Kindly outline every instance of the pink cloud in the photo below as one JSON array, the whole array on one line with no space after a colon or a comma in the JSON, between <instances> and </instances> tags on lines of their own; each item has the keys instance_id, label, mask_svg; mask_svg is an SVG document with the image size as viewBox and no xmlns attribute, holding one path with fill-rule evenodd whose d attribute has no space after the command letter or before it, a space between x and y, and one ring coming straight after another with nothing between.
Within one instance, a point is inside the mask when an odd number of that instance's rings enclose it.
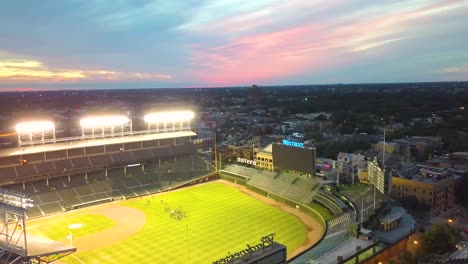
<instances>
[{"instance_id":1,"label":"pink cloud","mask_svg":"<svg viewBox=\"0 0 468 264\"><path fill-rule=\"evenodd\" d=\"M269 80L275 77L281 77L290 75L295 73L306 67L318 67L329 63L327 56L319 50L312 52L308 52L307 55L291 53L291 47L295 47L299 50L309 45L306 39L301 36L308 35L321 34L321 28L316 26L305 26L288 29L283 31L240 38L226 45L215 47L205 51L201 49L192 50L192 63L196 68L190 72L195 78L203 81L219 85L227 85L235 83L242 83L246 84L260 82Z\"/></svg>"},{"instance_id":2,"label":"pink cloud","mask_svg":"<svg viewBox=\"0 0 468 264\"><path fill-rule=\"evenodd\" d=\"M467 1L444 1L436 4L369 18L347 17L332 23L322 23L298 25L282 30L270 33L262 33L248 36L238 37L222 45L207 48L193 46L189 46L192 69L188 72L194 78L207 84L216 85L232 85L268 82L306 72L315 73L338 66L344 66L360 60L370 59L360 54L365 54L370 50L378 50L372 54L377 57L380 52L384 54L387 50L382 46L391 46L400 41L405 40L415 27L421 26L430 17L443 14L449 11L453 12L457 7L465 5Z\"/></svg>"}]
</instances>

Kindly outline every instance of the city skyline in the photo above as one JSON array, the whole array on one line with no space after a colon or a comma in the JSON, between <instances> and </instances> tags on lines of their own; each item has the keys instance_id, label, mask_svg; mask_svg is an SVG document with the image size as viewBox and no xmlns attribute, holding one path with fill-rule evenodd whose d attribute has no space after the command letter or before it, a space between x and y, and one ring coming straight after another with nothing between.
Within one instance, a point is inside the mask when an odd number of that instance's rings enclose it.
<instances>
[{"instance_id":1,"label":"city skyline","mask_svg":"<svg viewBox=\"0 0 468 264\"><path fill-rule=\"evenodd\" d=\"M370 3L366 1L306 1L296 0L280 2L262 0L253 2L225 0L209 0L190 3L183 1L121 1L110 4L100 1L69 1L65 2L45 1L38 5L28 1L7 2L0 4L0 21L4 26L0 28L0 90L60 88L151 88L264 85L383 82L452 81L468 81L468 54L463 50L468 44L466 36L468 1L399 1Z\"/></svg>"}]
</instances>

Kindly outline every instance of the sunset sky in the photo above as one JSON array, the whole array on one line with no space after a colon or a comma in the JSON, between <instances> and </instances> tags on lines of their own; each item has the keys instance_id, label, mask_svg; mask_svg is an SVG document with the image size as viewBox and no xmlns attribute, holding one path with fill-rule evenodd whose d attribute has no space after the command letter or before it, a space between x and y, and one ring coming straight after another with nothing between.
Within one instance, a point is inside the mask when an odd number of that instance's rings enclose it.
<instances>
[{"instance_id":1,"label":"sunset sky","mask_svg":"<svg viewBox=\"0 0 468 264\"><path fill-rule=\"evenodd\" d=\"M217 0L192 1L184 0L170 0L140 1L136 0L28 1L17 0L0 2L0 89L99 88L131 88L229 86L302 84L437 81L451 81L468 80L468 0L430 1L416 0L412 1L396 0L380 1L358 0L295 0L279 1L257 0L253 1Z\"/></svg>"}]
</instances>

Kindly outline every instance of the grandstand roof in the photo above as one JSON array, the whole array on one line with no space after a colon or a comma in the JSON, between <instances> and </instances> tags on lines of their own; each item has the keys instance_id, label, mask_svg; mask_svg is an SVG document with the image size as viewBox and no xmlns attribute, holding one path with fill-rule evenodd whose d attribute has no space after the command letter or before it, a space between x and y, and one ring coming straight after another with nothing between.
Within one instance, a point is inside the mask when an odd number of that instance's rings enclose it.
<instances>
[{"instance_id":1,"label":"grandstand roof","mask_svg":"<svg viewBox=\"0 0 468 264\"><path fill-rule=\"evenodd\" d=\"M28 255L33 257L50 255L69 252L71 253L77 250L76 248L63 243L58 242L45 238L34 236L28 235L27 237L28 251Z\"/></svg>"},{"instance_id":2,"label":"grandstand roof","mask_svg":"<svg viewBox=\"0 0 468 264\"><path fill-rule=\"evenodd\" d=\"M28 257L45 257L53 255L67 255L76 251L78 249L69 245L46 238L36 236L27 234L27 253ZM0 236L0 247L10 249L7 251L13 252L19 255L24 256L24 246L21 244L17 244L14 248L11 244L8 247L5 242L5 236ZM21 238L20 240L21 232L15 232L11 233L12 237L12 241L18 241L21 243Z\"/></svg>"},{"instance_id":3,"label":"grandstand roof","mask_svg":"<svg viewBox=\"0 0 468 264\"><path fill-rule=\"evenodd\" d=\"M392 222L397 220L401 218L406 211L403 208L399 207L392 207L391 211L387 214L383 216L378 220L382 221L387 222Z\"/></svg>"},{"instance_id":4,"label":"grandstand roof","mask_svg":"<svg viewBox=\"0 0 468 264\"><path fill-rule=\"evenodd\" d=\"M0 150L0 157L17 156L17 155L38 153L78 148L97 146L117 144L125 143L146 141L162 139L174 138L183 137L196 136L196 133L189 131L180 131L174 132L152 134L136 135L120 137L110 138L92 139L77 141L72 141L60 143L38 145L3 149Z\"/></svg>"}]
</instances>

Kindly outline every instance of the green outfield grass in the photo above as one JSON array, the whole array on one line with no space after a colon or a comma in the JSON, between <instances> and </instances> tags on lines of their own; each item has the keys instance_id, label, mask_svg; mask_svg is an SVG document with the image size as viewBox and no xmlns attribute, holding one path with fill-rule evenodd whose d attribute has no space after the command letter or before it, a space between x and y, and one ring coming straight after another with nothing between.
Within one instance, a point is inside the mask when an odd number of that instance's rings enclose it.
<instances>
[{"instance_id":1,"label":"green outfield grass","mask_svg":"<svg viewBox=\"0 0 468 264\"><path fill-rule=\"evenodd\" d=\"M142 229L132 236L111 246L88 252L78 253L60 260L66 263L159 263L210 263L225 256L229 252L233 253L245 248L247 244L253 245L259 243L260 238L271 233L275 233L277 241L287 246L289 253L306 241L306 229L302 222L297 218L240 192L235 188L216 182L212 182L169 193L141 199L134 199L120 202L121 205L129 206L142 210L147 215L147 220ZM160 200L166 201L171 209L180 207L186 211L187 217L181 220L172 219ZM54 232L50 228L41 231L52 238ZM67 221L67 215L58 215L57 218ZM94 223L98 223L104 219L96 217ZM72 222L86 222L80 219L73 219Z\"/></svg>"}]
</instances>

